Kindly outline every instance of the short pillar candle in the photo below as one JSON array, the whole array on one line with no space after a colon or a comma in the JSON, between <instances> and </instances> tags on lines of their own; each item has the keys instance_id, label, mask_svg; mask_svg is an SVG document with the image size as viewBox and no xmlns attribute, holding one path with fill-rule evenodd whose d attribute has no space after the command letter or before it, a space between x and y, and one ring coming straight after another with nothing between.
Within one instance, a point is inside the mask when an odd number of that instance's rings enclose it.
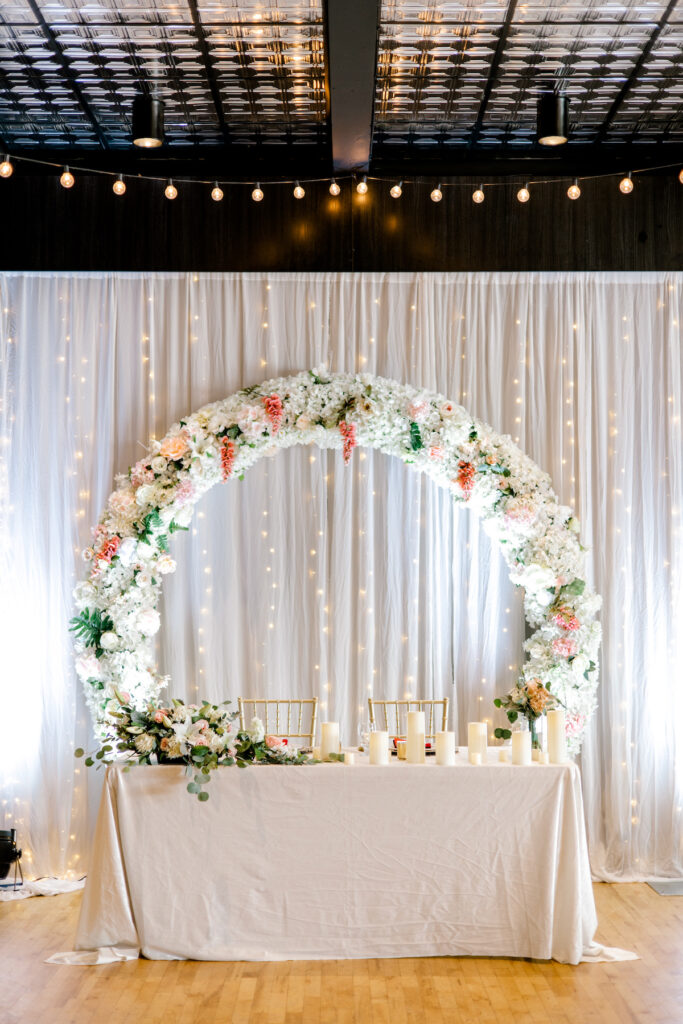
<instances>
[{"instance_id":1,"label":"short pillar candle","mask_svg":"<svg viewBox=\"0 0 683 1024\"><path fill-rule=\"evenodd\" d=\"M557 764L565 763L567 759L566 737L565 726L565 713L564 709L549 710L547 714L548 738L548 748L549 762Z\"/></svg>"},{"instance_id":2,"label":"short pillar candle","mask_svg":"<svg viewBox=\"0 0 683 1024\"><path fill-rule=\"evenodd\" d=\"M321 725L321 754L322 760L326 760L331 753L338 754L340 749L339 722L323 722Z\"/></svg>"},{"instance_id":3,"label":"short pillar candle","mask_svg":"<svg viewBox=\"0 0 683 1024\"><path fill-rule=\"evenodd\" d=\"M425 763L425 713L422 711L409 711L407 717L408 728L407 735L406 758L409 763Z\"/></svg>"},{"instance_id":4,"label":"short pillar candle","mask_svg":"<svg viewBox=\"0 0 683 1024\"><path fill-rule=\"evenodd\" d=\"M389 756L388 735L388 731L378 731L370 733L370 764L375 765L385 765L389 763Z\"/></svg>"},{"instance_id":5,"label":"short pillar candle","mask_svg":"<svg viewBox=\"0 0 683 1024\"><path fill-rule=\"evenodd\" d=\"M450 766L455 765L455 733L450 731L442 731L436 733L436 763L439 765Z\"/></svg>"},{"instance_id":6,"label":"short pillar candle","mask_svg":"<svg viewBox=\"0 0 683 1024\"><path fill-rule=\"evenodd\" d=\"M485 761L487 753L487 727L485 722L470 722L468 725L468 756L472 764L472 755L476 753L481 754L482 762Z\"/></svg>"},{"instance_id":7,"label":"short pillar candle","mask_svg":"<svg viewBox=\"0 0 683 1024\"><path fill-rule=\"evenodd\" d=\"M528 765L532 763L531 733L528 729L512 731L512 763L515 765Z\"/></svg>"}]
</instances>

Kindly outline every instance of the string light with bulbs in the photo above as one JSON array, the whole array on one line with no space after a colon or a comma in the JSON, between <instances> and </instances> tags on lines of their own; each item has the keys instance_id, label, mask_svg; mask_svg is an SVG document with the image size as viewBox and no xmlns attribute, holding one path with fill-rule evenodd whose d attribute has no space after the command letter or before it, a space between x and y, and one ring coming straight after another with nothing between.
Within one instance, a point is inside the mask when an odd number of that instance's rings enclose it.
<instances>
[{"instance_id":1,"label":"string light with bulbs","mask_svg":"<svg viewBox=\"0 0 683 1024\"><path fill-rule=\"evenodd\" d=\"M667 164L628 172L620 172L600 173L573 178L567 190L569 200L577 200L582 194L580 182L606 179L621 174L618 186L622 194L630 194L635 188L633 178L635 174L669 170L678 166L677 180L683 185L683 171L678 164ZM0 167L0 179L9 179L15 171L14 161L54 168L61 173L58 181L64 189L72 189L75 184L75 177L69 167L32 157L4 154ZM260 181L253 183L235 180L219 182L194 178L183 178L181 184L188 185L198 184L211 186L210 196L213 201L220 202L224 197L224 187L248 187L252 185L251 198L256 203L262 202L266 196ZM293 185L293 195L298 200L304 200L306 193L304 184L327 182L330 196L337 197L342 193L337 177L322 176L295 180L276 179L268 182L270 186ZM128 192L123 173L79 166L78 171L82 174L106 176L113 179L112 190L117 197L122 197ZM521 203L527 203L531 195L530 186L553 186L567 180L561 176L526 181L516 190L516 198ZM342 178L351 182L361 197L370 193L370 183L386 182L387 178L351 172ZM444 199L444 189L468 189L472 186L465 182L438 182L429 193L430 200L437 205ZM135 179L146 181L165 182L164 194L169 201L177 198L179 191L171 178L135 173ZM485 202L485 188L510 188L510 181L489 181L481 184L470 194L475 205ZM426 184L423 178L394 181L388 192L393 199L401 199L405 185L420 187Z\"/></svg>"}]
</instances>

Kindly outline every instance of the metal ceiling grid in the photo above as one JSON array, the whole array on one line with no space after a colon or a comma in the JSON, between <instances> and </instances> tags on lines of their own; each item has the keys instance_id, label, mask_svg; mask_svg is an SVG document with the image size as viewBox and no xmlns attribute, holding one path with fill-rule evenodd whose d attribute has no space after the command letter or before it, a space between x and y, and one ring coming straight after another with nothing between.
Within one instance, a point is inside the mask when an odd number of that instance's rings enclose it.
<instances>
[{"instance_id":1,"label":"metal ceiling grid","mask_svg":"<svg viewBox=\"0 0 683 1024\"><path fill-rule=\"evenodd\" d=\"M327 140L323 0L83 0L2 0L0 7L0 137L5 146L98 149L130 148L131 98L142 90L154 91L165 103L166 141L175 147L193 145L315 143Z\"/></svg>"},{"instance_id":2,"label":"metal ceiling grid","mask_svg":"<svg viewBox=\"0 0 683 1024\"><path fill-rule=\"evenodd\" d=\"M683 77L683 0L625 0L619 3L596 0L568 0L562 3L522 3L517 0L426 0L382 0L375 101L374 144L401 147L508 147L511 152L534 144L536 99L541 88L558 87L570 97L571 143L683 142L683 117L680 88Z\"/></svg>"}]
</instances>

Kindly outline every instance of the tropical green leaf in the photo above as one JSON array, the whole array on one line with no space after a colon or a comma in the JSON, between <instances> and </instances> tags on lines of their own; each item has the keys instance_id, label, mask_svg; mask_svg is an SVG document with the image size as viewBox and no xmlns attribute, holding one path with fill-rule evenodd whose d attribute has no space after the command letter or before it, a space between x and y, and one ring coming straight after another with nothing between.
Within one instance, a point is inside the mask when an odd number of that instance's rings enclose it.
<instances>
[{"instance_id":1,"label":"tropical green leaf","mask_svg":"<svg viewBox=\"0 0 683 1024\"><path fill-rule=\"evenodd\" d=\"M424 447L419 426L416 422L410 421L410 440L411 446L414 451L417 451Z\"/></svg>"}]
</instances>

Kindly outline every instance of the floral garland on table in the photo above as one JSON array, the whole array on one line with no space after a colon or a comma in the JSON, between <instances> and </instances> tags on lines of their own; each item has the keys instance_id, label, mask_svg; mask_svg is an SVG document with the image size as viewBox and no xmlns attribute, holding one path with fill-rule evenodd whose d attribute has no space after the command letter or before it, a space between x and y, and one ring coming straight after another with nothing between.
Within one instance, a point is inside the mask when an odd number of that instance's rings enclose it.
<instances>
[{"instance_id":1,"label":"floral garland on table","mask_svg":"<svg viewBox=\"0 0 683 1024\"><path fill-rule=\"evenodd\" d=\"M596 616L602 601L584 582L584 551L578 540L579 526L570 509L559 504L548 477L506 436L501 436L444 396L369 375L329 374L320 369L266 382L206 406L175 424L127 474L119 477L84 556L91 564L90 576L74 590L78 614L72 622L78 649L77 666L95 722L106 735L106 710L117 689L128 692L135 707L156 699L168 680L155 672L153 638L161 625L157 606L162 577L176 568L167 546L172 533L188 528L195 503L217 482L240 478L260 458L290 446L314 443L323 448L340 449L347 465L356 446L372 446L429 475L450 493L455 503L477 510L489 535L498 541L513 582L525 588L525 615L534 632L525 644L524 680L538 679L555 693L567 709L569 750L577 753L586 724L596 707L600 629Z\"/></svg>"},{"instance_id":2,"label":"floral garland on table","mask_svg":"<svg viewBox=\"0 0 683 1024\"><path fill-rule=\"evenodd\" d=\"M250 763L299 764L312 763L303 752L288 748L286 739L266 734L259 718L253 718L249 729L241 731L234 725L239 713L230 710L227 702L217 706L204 701L199 705L187 705L175 698L166 707L153 701L141 710L133 705L129 694L118 692L107 704L106 719L108 738L94 754L85 759L86 766L111 764L122 759L130 763L145 764L183 764L193 780L187 784L187 790L204 803L209 799L209 793L203 788L210 780L212 771L221 765L245 767ZM75 757L84 757L84 750L80 748L75 751Z\"/></svg>"}]
</instances>

